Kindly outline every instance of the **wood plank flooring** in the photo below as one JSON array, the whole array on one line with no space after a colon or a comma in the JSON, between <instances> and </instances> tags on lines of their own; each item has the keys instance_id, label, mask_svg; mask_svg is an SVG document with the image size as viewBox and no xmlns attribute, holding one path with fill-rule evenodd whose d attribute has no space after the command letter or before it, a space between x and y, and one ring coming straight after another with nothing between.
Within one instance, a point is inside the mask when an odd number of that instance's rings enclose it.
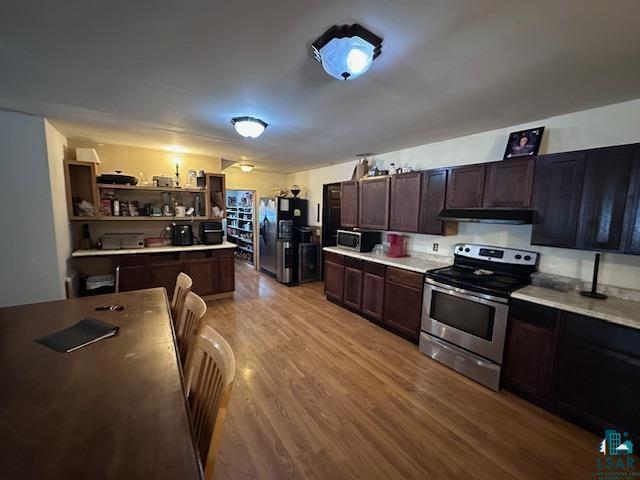
<instances>
[{"instance_id":1,"label":"wood plank flooring","mask_svg":"<svg viewBox=\"0 0 640 480\"><path fill-rule=\"evenodd\" d=\"M421 354L416 346L331 303L324 298L321 282L289 288L237 261L235 298L208 302L207 321L227 338L236 355L237 373L216 467L216 479L494 479L567 479L592 478L600 438L566 422L506 392L497 393L475 383Z\"/></svg>"}]
</instances>

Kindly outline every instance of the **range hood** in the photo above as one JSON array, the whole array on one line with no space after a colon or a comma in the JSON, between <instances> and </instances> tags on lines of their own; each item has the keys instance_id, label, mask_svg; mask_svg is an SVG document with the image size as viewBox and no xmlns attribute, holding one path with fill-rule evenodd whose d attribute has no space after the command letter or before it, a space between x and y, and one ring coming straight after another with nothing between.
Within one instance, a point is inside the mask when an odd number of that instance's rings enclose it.
<instances>
[{"instance_id":1,"label":"range hood","mask_svg":"<svg viewBox=\"0 0 640 480\"><path fill-rule=\"evenodd\" d=\"M518 225L525 224L531 224L533 219L533 210L525 209L506 209L478 208L456 209L445 209L439 213L438 217L442 220L451 221L485 223L510 224Z\"/></svg>"}]
</instances>

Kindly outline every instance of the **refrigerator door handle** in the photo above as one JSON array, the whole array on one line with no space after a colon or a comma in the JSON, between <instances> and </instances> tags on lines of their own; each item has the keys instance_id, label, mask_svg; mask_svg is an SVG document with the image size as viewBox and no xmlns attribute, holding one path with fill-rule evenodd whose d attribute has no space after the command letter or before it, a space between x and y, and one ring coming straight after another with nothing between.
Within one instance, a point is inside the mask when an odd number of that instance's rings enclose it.
<instances>
[{"instance_id":1,"label":"refrigerator door handle","mask_svg":"<svg viewBox=\"0 0 640 480\"><path fill-rule=\"evenodd\" d=\"M263 221L260 226L260 235L263 239L264 243L267 244L267 235L269 222L265 214L265 217Z\"/></svg>"}]
</instances>

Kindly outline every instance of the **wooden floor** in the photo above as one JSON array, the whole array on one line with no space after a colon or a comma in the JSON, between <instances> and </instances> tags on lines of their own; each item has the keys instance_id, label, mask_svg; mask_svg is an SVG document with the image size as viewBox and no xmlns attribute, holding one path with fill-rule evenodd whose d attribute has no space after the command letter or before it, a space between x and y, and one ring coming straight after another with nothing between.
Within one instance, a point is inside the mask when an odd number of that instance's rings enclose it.
<instances>
[{"instance_id":1,"label":"wooden floor","mask_svg":"<svg viewBox=\"0 0 640 480\"><path fill-rule=\"evenodd\" d=\"M216 479L276 479L299 478L332 479L592 479L600 439L504 391L496 393L473 382L421 354L414 345L325 300L321 282L288 288L238 261L235 298L209 302L208 321L228 339L236 354L237 374L216 468Z\"/></svg>"}]
</instances>

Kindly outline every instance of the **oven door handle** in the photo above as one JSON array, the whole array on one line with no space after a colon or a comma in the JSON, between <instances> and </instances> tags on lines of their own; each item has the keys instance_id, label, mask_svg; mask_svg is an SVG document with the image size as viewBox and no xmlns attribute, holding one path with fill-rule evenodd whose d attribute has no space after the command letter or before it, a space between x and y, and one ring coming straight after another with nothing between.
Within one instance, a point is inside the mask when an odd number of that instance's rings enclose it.
<instances>
[{"instance_id":1,"label":"oven door handle","mask_svg":"<svg viewBox=\"0 0 640 480\"><path fill-rule=\"evenodd\" d=\"M492 362L486 361L480 357L473 353L456 347L448 344L430 335L426 335L423 331L421 334L428 338L428 340L434 343L439 347L443 349L455 353L453 354L462 355L466 358L472 361L479 366L483 367L494 368L498 368L498 366Z\"/></svg>"},{"instance_id":2,"label":"oven door handle","mask_svg":"<svg viewBox=\"0 0 640 480\"><path fill-rule=\"evenodd\" d=\"M425 280L425 286L442 293L478 303L498 307L502 307L506 308L508 303L508 299L499 299L495 297L462 289L457 287L440 283L428 278Z\"/></svg>"}]
</instances>

